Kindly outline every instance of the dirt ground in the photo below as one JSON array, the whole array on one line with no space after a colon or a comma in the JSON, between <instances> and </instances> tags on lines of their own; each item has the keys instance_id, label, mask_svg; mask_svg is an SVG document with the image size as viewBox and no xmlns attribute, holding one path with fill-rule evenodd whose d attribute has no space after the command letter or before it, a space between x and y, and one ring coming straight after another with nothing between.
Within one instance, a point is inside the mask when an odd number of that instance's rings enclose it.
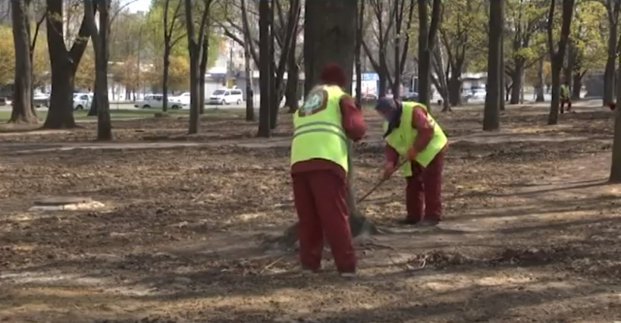
<instances>
[{"instance_id":1,"label":"dirt ground","mask_svg":"<svg viewBox=\"0 0 621 323\"><path fill-rule=\"evenodd\" d=\"M359 277L350 281L337 277L329 250L325 252L323 273L303 276L298 267L296 253L264 243L295 222L288 169L289 116L281 115L281 126L270 141L255 139L256 125L243 122L243 112L204 118L201 136L184 136L185 118L161 118L115 122L115 144L94 144L94 123L76 131L0 133L0 322L608 322L621 321L621 186L606 184L609 169L613 120L611 112L589 106L577 107L578 113L562 115L558 126L545 126L547 107L511 107L502 115L502 132L481 134L481 107L470 107L437 116L452 139L444 176L445 220L438 228L401 228L396 222L404 216L404 179L394 177L359 207L363 213L387 233L357 240L360 263ZM363 144L356 146L356 192L361 195L379 179L382 157L379 120L371 113L367 117L372 130ZM52 212L28 211L37 198L47 196L87 196L106 204L105 209L85 212Z\"/></svg>"}]
</instances>

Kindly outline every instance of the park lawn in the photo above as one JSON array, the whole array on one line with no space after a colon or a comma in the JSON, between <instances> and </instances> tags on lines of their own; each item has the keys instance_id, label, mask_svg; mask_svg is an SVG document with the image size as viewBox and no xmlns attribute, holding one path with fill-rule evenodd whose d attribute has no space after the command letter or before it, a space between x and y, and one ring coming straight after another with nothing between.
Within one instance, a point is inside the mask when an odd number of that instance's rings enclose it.
<instances>
[{"instance_id":1,"label":"park lawn","mask_svg":"<svg viewBox=\"0 0 621 323\"><path fill-rule=\"evenodd\" d=\"M119 120L146 119L155 117L157 113L161 113L160 109L114 109L113 104L110 111L112 121ZM205 111L205 115L216 117L232 116L244 114L243 109L223 109L206 107ZM98 118L95 116L87 116L88 111L75 111L74 115L76 122L95 122ZM173 117L181 117L189 115L189 110L169 110L166 114ZM0 111L0 124L8 122L12 113L9 109L4 111ZM40 121L43 122L47 116L48 110L40 110L36 112Z\"/></svg>"}]
</instances>

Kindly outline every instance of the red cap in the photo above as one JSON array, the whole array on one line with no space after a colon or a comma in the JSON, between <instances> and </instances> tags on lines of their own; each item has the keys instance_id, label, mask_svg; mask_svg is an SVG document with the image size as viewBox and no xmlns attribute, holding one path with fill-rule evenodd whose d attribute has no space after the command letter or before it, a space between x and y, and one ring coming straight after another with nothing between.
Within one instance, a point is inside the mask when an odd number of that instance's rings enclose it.
<instances>
[{"instance_id":1,"label":"red cap","mask_svg":"<svg viewBox=\"0 0 621 323\"><path fill-rule=\"evenodd\" d=\"M344 70L339 65L332 63L325 65L321 72L320 79L322 83L330 85L337 85L341 87L345 87L346 83L346 76Z\"/></svg>"}]
</instances>

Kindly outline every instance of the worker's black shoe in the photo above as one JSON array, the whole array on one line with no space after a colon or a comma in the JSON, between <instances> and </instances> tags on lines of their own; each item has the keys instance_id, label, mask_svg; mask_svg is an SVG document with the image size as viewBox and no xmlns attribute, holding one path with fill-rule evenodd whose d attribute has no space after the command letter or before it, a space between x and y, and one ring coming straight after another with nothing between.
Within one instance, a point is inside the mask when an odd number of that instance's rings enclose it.
<instances>
[{"instance_id":1,"label":"worker's black shoe","mask_svg":"<svg viewBox=\"0 0 621 323\"><path fill-rule=\"evenodd\" d=\"M420 220L409 219L405 218L407 219L401 220L398 223L402 225L416 225L420 223Z\"/></svg>"},{"instance_id":2,"label":"worker's black shoe","mask_svg":"<svg viewBox=\"0 0 621 323\"><path fill-rule=\"evenodd\" d=\"M437 226L440 222L440 220L434 219L426 219L421 221L420 221L418 225L424 227L433 227Z\"/></svg>"}]
</instances>

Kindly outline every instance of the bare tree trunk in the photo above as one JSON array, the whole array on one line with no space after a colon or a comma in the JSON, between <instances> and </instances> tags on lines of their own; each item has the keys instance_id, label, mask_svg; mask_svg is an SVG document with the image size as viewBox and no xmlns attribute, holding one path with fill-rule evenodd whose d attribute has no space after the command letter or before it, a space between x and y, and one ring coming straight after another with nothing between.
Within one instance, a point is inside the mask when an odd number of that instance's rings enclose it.
<instances>
[{"instance_id":1,"label":"bare tree trunk","mask_svg":"<svg viewBox=\"0 0 621 323\"><path fill-rule=\"evenodd\" d=\"M269 104L270 112L270 129L272 130L276 128L277 121L279 112L278 87L276 82L277 74L276 76L277 71L273 64L275 56L275 39L276 35L275 26L275 14L276 6L275 1L279 0L270 0L270 19L269 17L270 25L270 36L269 40L270 44L270 52L268 61L271 67L270 72L269 87L270 85L270 100Z\"/></svg>"},{"instance_id":2,"label":"bare tree trunk","mask_svg":"<svg viewBox=\"0 0 621 323\"><path fill-rule=\"evenodd\" d=\"M615 85L615 73L616 67L617 45L618 23L619 12L621 8L621 2L612 0L606 0L606 5L608 16L609 29L608 38L608 53L604 77L604 91L603 104L604 106L608 105L614 101Z\"/></svg>"},{"instance_id":3,"label":"bare tree trunk","mask_svg":"<svg viewBox=\"0 0 621 323\"><path fill-rule=\"evenodd\" d=\"M254 101L253 78L251 67L251 44L253 41L249 29L249 25L247 19L247 13L245 0L241 0L242 20L242 25L244 45L244 59L246 82L246 89L245 93L246 105L246 121L255 121Z\"/></svg>"},{"instance_id":4,"label":"bare tree trunk","mask_svg":"<svg viewBox=\"0 0 621 323\"><path fill-rule=\"evenodd\" d=\"M562 83L569 83L570 92L573 87L572 82L572 76L575 63L575 57L574 52L575 50L572 38L568 39L566 55L564 59L566 64L563 69L563 76Z\"/></svg>"},{"instance_id":5,"label":"bare tree trunk","mask_svg":"<svg viewBox=\"0 0 621 323\"><path fill-rule=\"evenodd\" d=\"M204 114L205 110L205 76L207 68L208 61L209 45L209 35L205 34L203 41L201 54L199 68L199 91L198 95L199 99L199 114Z\"/></svg>"},{"instance_id":6,"label":"bare tree trunk","mask_svg":"<svg viewBox=\"0 0 621 323\"><path fill-rule=\"evenodd\" d=\"M458 106L462 104L462 87L463 85L461 79L461 73L458 74L456 71L452 71L452 72L448 81L448 88L449 98L450 104L454 106Z\"/></svg>"},{"instance_id":7,"label":"bare tree trunk","mask_svg":"<svg viewBox=\"0 0 621 323\"><path fill-rule=\"evenodd\" d=\"M168 93L169 89L168 88L169 78L170 56L170 49L166 45L164 49L163 66L162 91L162 111L167 113L168 107Z\"/></svg>"},{"instance_id":8,"label":"bare tree trunk","mask_svg":"<svg viewBox=\"0 0 621 323\"><path fill-rule=\"evenodd\" d=\"M271 111L270 105L271 101L271 88L272 70L271 66L272 60L269 59L271 51L271 35L270 25L271 10L269 0L259 0L259 13L260 45L260 81L260 100L258 136L261 137L267 138L271 137L270 115Z\"/></svg>"},{"instance_id":9,"label":"bare tree trunk","mask_svg":"<svg viewBox=\"0 0 621 323\"><path fill-rule=\"evenodd\" d=\"M432 76L432 81L433 83L440 93L443 103L443 107L442 112L450 112L451 110L448 85L446 78L446 74L444 68L444 63L443 59L442 46L438 46L433 50L433 54L432 63L435 73L435 75L438 77Z\"/></svg>"},{"instance_id":10,"label":"bare tree trunk","mask_svg":"<svg viewBox=\"0 0 621 323\"><path fill-rule=\"evenodd\" d=\"M181 6L182 5L181 0L178 0L171 20L169 16L170 0L165 0L164 5L163 20L164 42L163 65L162 90L162 111L167 113L168 107L168 89L170 61L170 55L173 47L180 38L173 39L173 33ZM138 71L140 71L140 63L138 63ZM141 58L139 54L137 58Z\"/></svg>"},{"instance_id":11,"label":"bare tree trunk","mask_svg":"<svg viewBox=\"0 0 621 323\"><path fill-rule=\"evenodd\" d=\"M244 61L245 65L246 85L246 121L255 121L254 103L253 82L252 72L250 68L250 56L249 47L247 42L252 41L251 39L246 39L244 46ZM244 33L245 35L248 33Z\"/></svg>"},{"instance_id":12,"label":"bare tree trunk","mask_svg":"<svg viewBox=\"0 0 621 323\"><path fill-rule=\"evenodd\" d=\"M200 89L199 84L200 77L199 72L199 52L200 50L196 48L196 44L191 44L189 49L190 53L190 120L188 134L194 134L198 133L200 125L200 120L199 93Z\"/></svg>"},{"instance_id":13,"label":"bare tree trunk","mask_svg":"<svg viewBox=\"0 0 621 323\"><path fill-rule=\"evenodd\" d=\"M200 118L201 88L200 84L201 78L200 74L202 66L201 65L203 59L208 60L203 56L208 54L202 52L208 49L205 43L209 34L209 25L210 9L212 0L205 0L202 14L200 19L199 32L196 34L193 17L193 10L195 7L192 0L185 0L185 12L188 46L190 61L190 117L188 134L194 134L198 133L200 125Z\"/></svg>"},{"instance_id":14,"label":"bare tree trunk","mask_svg":"<svg viewBox=\"0 0 621 323\"><path fill-rule=\"evenodd\" d=\"M363 27L365 4L364 0L359 0L358 3L358 18L357 16L358 22L356 28L356 45L355 60L356 82L356 86L355 101L357 106L360 107L362 106L362 70L361 57L362 53L363 33Z\"/></svg>"},{"instance_id":15,"label":"bare tree trunk","mask_svg":"<svg viewBox=\"0 0 621 323\"><path fill-rule=\"evenodd\" d=\"M15 53L15 69L14 82L13 103L11 117L9 122L14 123L38 123L32 104L32 63L30 51L30 0L24 1L12 0L11 5L12 22L13 28L12 27Z\"/></svg>"},{"instance_id":16,"label":"bare tree trunk","mask_svg":"<svg viewBox=\"0 0 621 323\"><path fill-rule=\"evenodd\" d=\"M295 55L290 55L288 65L288 76L286 88L286 104L289 108L289 113L293 113L297 111L299 107L298 85L299 83L299 68L297 63L297 59Z\"/></svg>"},{"instance_id":17,"label":"bare tree trunk","mask_svg":"<svg viewBox=\"0 0 621 323\"><path fill-rule=\"evenodd\" d=\"M400 60L400 46L401 48L400 40L401 26L403 14L403 8L400 9L399 6L400 0L394 0L394 12L395 26L394 49L394 72L394 78L392 92L395 99L400 99L401 76L400 71L401 71Z\"/></svg>"},{"instance_id":18,"label":"bare tree trunk","mask_svg":"<svg viewBox=\"0 0 621 323\"><path fill-rule=\"evenodd\" d=\"M574 0L563 0L562 23L560 39L558 43L558 48L555 52L553 37L553 20L556 0L552 0L550 6L550 10L548 18L548 46L550 53L552 68L552 99L548 123L550 125L554 125L558 123L558 119L560 100L560 88L561 82L560 77L569 37L571 24L571 20L573 15L574 4Z\"/></svg>"},{"instance_id":19,"label":"bare tree trunk","mask_svg":"<svg viewBox=\"0 0 621 323\"><path fill-rule=\"evenodd\" d=\"M301 4L300 0L291 0L289 3L289 9L286 21L281 17L281 27L284 28L284 40L281 47L280 56L276 67L272 74L275 76L274 80L272 101L271 124L272 129L276 128L280 107L280 103L286 91L286 85L284 82L284 73L288 64L289 56L294 56L297 32L301 10ZM274 16L274 8L272 8L272 29L275 29ZM272 53L274 50L274 45L272 40ZM275 31L271 37L275 37L276 32ZM278 0L272 0L273 2Z\"/></svg>"},{"instance_id":20,"label":"bare tree trunk","mask_svg":"<svg viewBox=\"0 0 621 323\"><path fill-rule=\"evenodd\" d=\"M617 107L614 112L615 116L615 121L613 143L612 152L611 171L609 181L615 183L621 183L621 108ZM616 103L621 102L621 82L618 80L621 80L621 69L619 69L617 77L618 77L616 84ZM621 56L620 54L618 63L621 67Z\"/></svg>"},{"instance_id":21,"label":"bare tree trunk","mask_svg":"<svg viewBox=\"0 0 621 323\"><path fill-rule=\"evenodd\" d=\"M353 65L356 45L355 40L357 12L357 0L342 0L338 1L324 0L306 1L305 32L304 36L305 42L304 46L305 68L306 73L305 88L310 88L318 83L321 69L328 63L336 63L344 69L349 81L353 72ZM353 188L354 178L354 170L352 160L351 150L350 148L348 180L349 189L348 202L350 214L350 227L354 236L366 231L372 231L376 230L360 213L357 207ZM345 90L350 91L351 83L345 85Z\"/></svg>"},{"instance_id":22,"label":"bare tree trunk","mask_svg":"<svg viewBox=\"0 0 621 323\"><path fill-rule=\"evenodd\" d=\"M584 75L584 74L579 71L575 71L573 75L573 82L572 80L573 85L572 90L572 94L571 96L572 100L579 100L581 99L582 79Z\"/></svg>"},{"instance_id":23,"label":"bare tree trunk","mask_svg":"<svg viewBox=\"0 0 621 323\"><path fill-rule=\"evenodd\" d=\"M509 104L520 104L522 100L521 99L521 95L523 87L523 79L524 75L525 63L522 59L517 59L515 63L516 63L515 69L512 71L511 76L512 83L511 94Z\"/></svg>"},{"instance_id":24,"label":"bare tree trunk","mask_svg":"<svg viewBox=\"0 0 621 323\"><path fill-rule=\"evenodd\" d=\"M502 32L504 17L504 0L491 1L490 6L489 24L488 67L487 89L484 112L483 131L494 131L500 129L499 114L502 101L504 101L503 95L504 83L504 72L502 69L502 56L503 37Z\"/></svg>"},{"instance_id":25,"label":"bare tree trunk","mask_svg":"<svg viewBox=\"0 0 621 323\"><path fill-rule=\"evenodd\" d=\"M501 80L500 95L500 102L499 111L505 111L506 102L509 98L508 97L510 86L506 85L505 69L504 54L504 36L503 32L504 20L504 1L503 3L503 14L502 18L503 20L502 24L499 28L501 29L500 34L501 32L500 58L499 56L500 64L500 76Z\"/></svg>"},{"instance_id":26,"label":"bare tree trunk","mask_svg":"<svg viewBox=\"0 0 621 323\"><path fill-rule=\"evenodd\" d=\"M432 53L436 40L436 36L439 26L442 14L442 7L441 0L434 0L431 16L431 23L429 23L428 14L428 7L427 0L418 0L419 16L419 59L418 63L419 77L419 102L429 107L430 106L431 92L431 63Z\"/></svg>"},{"instance_id":27,"label":"bare tree trunk","mask_svg":"<svg viewBox=\"0 0 621 323\"><path fill-rule=\"evenodd\" d=\"M537 82L538 82L535 88L536 96L535 102L544 102L545 100L544 90L545 84L544 73L543 69L544 63L544 59L543 57L539 59L537 66Z\"/></svg>"},{"instance_id":28,"label":"bare tree trunk","mask_svg":"<svg viewBox=\"0 0 621 323\"><path fill-rule=\"evenodd\" d=\"M95 9L92 0L84 0L85 14L90 37L92 41L95 55L95 94L94 99L97 111L98 121L97 139L103 141L112 140L111 123L109 105L107 75L109 35L109 20L110 0L103 0L97 3L96 9L99 13L99 31L95 21Z\"/></svg>"},{"instance_id":29,"label":"bare tree trunk","mask_svg":"<svg viewBox=\"0 0 621 323\"><path fill-rule=\"evenodd\" d=\"M47 38L51 67L52 80L50 102L47 118L43 126L45 128L52 129L73 128L76 126L73 114L73 95L75 76L76 71L87 45L88 41L88 33L85 26L85 19L83 19L78 35L70 50L66 50L63 28L63 20L58 18L63 16L63 0L47 0L47 14L46 18L47 32Z\"/></svg>"}]
</instances>

